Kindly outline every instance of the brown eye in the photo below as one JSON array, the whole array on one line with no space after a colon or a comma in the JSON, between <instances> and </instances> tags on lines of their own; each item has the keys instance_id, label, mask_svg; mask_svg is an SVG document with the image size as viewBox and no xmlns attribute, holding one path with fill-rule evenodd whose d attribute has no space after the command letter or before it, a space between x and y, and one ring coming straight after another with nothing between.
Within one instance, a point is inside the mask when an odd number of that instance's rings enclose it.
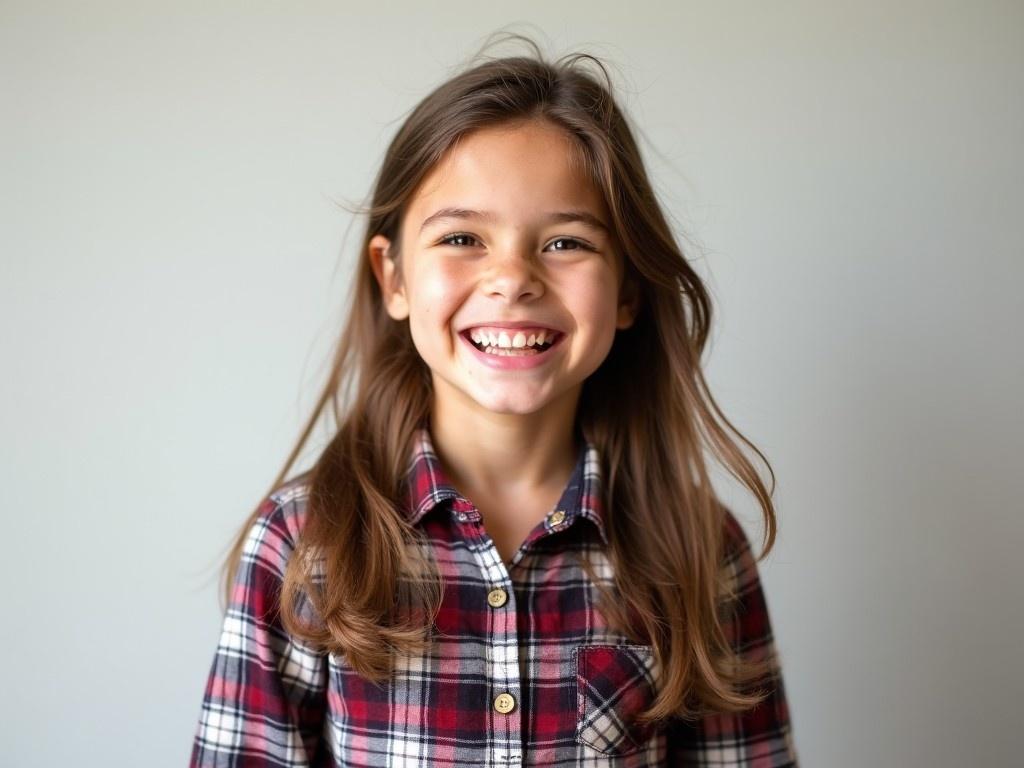
<instances>
[{"instance_id":1,"label":"brown eye","mask_svg":"<svg viewBox=\"0 0 1024 768\"><path fill-rule=\"evenodd\" d=\"M573 244L577 247L572 248L560 247L554 249L563 251L568 250L572 250L589 249L589 247L584 243L574 238L559 238L553 241L552 240L552 245L556 243L568 243Z\"/></svg>"},{"instance_id":2,"label":"brown eye","mask_svg":"<svg viewBox=\"0 0 1024 768\"><path fill-rule=\"evenodd\" d=\"M439 241L440 244L453 245L459 245L452 241L459 239L466 239L474 241L477 240L473 236L465 233L454 233L446 236Z\"/></svg>"}]
</instances>

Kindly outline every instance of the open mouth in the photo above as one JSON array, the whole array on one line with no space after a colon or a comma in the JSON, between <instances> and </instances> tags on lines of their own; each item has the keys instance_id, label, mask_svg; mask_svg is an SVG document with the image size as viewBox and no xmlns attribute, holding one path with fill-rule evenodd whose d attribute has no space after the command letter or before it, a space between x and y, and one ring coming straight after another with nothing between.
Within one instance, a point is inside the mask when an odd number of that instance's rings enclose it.
<instances>
[{"instance_id":1,"label":"open mouth","mask_svg":"<svg viewBox=\"0 0 1024 768\"><path fill-rule=\"evenodd\" d=\"M460 334L469 344L482 353L498 357L527 357L542 354L560 342L564 334L559 332L554 332L542 343L536 343L520 347L504 347L483 342L473 341L468 330Z\"/></svg>"}]
</instances>

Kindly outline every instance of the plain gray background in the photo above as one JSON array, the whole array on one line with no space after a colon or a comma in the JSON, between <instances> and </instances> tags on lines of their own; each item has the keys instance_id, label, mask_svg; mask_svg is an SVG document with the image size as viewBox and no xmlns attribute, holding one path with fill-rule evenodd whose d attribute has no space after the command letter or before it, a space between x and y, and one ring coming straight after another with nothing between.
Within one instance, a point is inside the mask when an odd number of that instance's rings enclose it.
<instances>
[{"instance_id":1,"label":"plain gray background","mask_svg":"<svg viewBox=\"0 0 1024 768\"><path fill-rule=\"evenodd\" d=\"M1024 111L1024 12L1020 3L870 2L851 3L520 2L511 11L480 3L0 3L0 317L4 612L0 760L4 766L172 766L186 764L220 627L216 577L224 547L283 462L323 376L361 226L335 202L362 199L401 117L501 26L532 34L551 56L586 49L612 66L663 202L718 304L707 374L726 415L767 454L777 472L780 539L761 569L784 669L798 750L804 767L1020 765L1024 567L1021 248ZM723 488L757 543L756 507L749 495Z\"/></svg>"}]
</instances>

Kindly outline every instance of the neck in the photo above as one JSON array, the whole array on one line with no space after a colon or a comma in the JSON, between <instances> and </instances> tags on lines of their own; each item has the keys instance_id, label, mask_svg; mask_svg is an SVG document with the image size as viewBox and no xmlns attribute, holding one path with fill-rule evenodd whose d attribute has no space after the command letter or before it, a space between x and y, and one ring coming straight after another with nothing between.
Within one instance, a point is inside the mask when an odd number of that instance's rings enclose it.
<instances>
[{"instance_id":1,"label":"neck","mask_svg":"<svg viewBox=\"0 0 1024 768\"><path fill-rule=\"evenodd\" d=\"M578 451L573 428L579 392L578 388L533 414L505 414L490 412L474 404L452 398L434 396L430 420L431 438L442 465L457 489L470 500L482 491L486 496L511 498L543 489L562 489L574 469Z\"/></svg>"}]
</instances>

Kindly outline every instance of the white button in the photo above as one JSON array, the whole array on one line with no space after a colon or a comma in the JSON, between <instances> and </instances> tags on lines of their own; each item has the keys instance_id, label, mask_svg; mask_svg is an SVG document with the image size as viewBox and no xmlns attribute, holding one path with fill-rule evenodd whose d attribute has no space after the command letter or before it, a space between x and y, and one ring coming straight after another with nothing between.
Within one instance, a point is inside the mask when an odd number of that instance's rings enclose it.
<instances>
[{"instance_id":1,"label":"white button","mask_svg":"<svg viewBox=\"0 0 1024 768\"><path fill-rule=\"evenodd\" d=\"M495 588L489 592L487 597L489 605L496 608L504 605L507 601L507 592L502 588Z\"/></svg>"},{"instance_id":2,"label":"white button","mask_svg":"<svg viewBox=\"0 0 1024 768\"><path fill-rule=\"evenodd\" d=\"M550 523L552 526L557 525L564 521L566 514L563 510L557 510L552 512L549 518Z\"/></svg>"}]
</instances>

